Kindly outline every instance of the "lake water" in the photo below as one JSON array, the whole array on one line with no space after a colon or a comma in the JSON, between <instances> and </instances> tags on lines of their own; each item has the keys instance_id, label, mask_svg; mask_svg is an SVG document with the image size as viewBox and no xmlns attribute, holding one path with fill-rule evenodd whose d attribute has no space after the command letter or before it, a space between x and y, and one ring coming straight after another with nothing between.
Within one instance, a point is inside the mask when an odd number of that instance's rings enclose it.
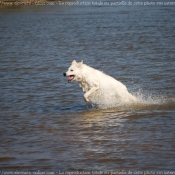
<instances>
[{"instance_id":1,"label":"lake water","mask_svg":"<svg viewBox=\"0 0 175 175\"><path fill-rule=\"evenodd\" d=\"M92 5L63 6L59 5L51 6L6 6L0 7L0 141L0 170L6 172L15 172L27 171L33 172L40 171L52 174L60 174L66 171L73 172L85 171L95 174L112 172L118 174L131 172L130 174L147 172L147 174L175 172L175 17L175 6L157 5L146 6L140 5ZM84 63L108 74L125 84L130 92L139 98L145 100L145 104L118 107L110 109L97 109L84 102L82 90L76 82L67 83L67 78L62 76L75 58L78 62L84 59Z\"/></svg>"}]
</instances>

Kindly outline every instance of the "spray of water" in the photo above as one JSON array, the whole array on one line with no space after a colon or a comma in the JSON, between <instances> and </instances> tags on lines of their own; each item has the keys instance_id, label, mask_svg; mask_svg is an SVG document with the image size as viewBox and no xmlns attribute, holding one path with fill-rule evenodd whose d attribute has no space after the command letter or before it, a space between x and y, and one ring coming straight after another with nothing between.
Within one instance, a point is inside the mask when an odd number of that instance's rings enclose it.
<instances>
[{"instance_id":1,"label":"spray of water","mask_svg":"<svg viewBox=\"0 0 175 175\"><path fill-rule=\"evenodd\" d=\"M124 96L118 97L115 96L111 93L106 91L102 91L96 94L95 96L91 97L91 99L93 102L92 104L93 108L103 109L116 108L122 108L120 109L127 108L136 108L145 107L149 108L147 107L159 106L160 108L164 106L170 106L175 108L175 98L166 98L166 96L149 92L144 92L142 91L144 90L140 89L136 92L132 92L129 97L130 98L128 101L128 95L122 94ZM127 98L127 99L125 98L126 96Z\"/></svg>"}]
</instances>

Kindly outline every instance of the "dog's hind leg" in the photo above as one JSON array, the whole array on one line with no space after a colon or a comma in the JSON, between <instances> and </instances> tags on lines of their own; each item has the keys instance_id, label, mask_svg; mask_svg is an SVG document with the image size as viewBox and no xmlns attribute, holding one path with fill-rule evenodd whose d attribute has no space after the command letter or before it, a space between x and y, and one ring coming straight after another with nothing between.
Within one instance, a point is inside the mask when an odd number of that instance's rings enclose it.
<instances>
[{"instance_id":1,"label":"dog's hind leg","mask_svg":"<svg viewBox=\"0 0 175 175\"><path fill-rule=\"evenodd\" d=\"M87 97L89 96L94 92L98 90L100 88L98 87L94 87L92 88L84 94L84 99L86 102L90 102L89 98Z\"/></svg>"}]
</instances>

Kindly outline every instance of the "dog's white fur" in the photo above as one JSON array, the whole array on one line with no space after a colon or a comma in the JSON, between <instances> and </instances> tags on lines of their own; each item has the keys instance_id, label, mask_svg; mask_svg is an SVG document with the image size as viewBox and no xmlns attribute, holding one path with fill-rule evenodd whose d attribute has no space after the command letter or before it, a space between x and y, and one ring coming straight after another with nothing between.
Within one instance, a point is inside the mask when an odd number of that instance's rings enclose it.
<instances>
[{"instance_id":1,"label":"dog's white fur","mask_svg":"<svg viewBox=\"0 0 175 175\"><path fill-rule=\"evenodd\" d=\"M74 60L66 73L64 73L64 76L69 76L68 81L71 82L74 80L77 81L84 92L84 100L87 102L91 102L91 103L107 105L113 106L117 104L134 102L137 100L134 96L129 93L125 85L118 81L112 77L98 70L86 65L87 64L83 64L83 61L79 62L76 62L76 60Z\"/></svg>"}]
</instances>

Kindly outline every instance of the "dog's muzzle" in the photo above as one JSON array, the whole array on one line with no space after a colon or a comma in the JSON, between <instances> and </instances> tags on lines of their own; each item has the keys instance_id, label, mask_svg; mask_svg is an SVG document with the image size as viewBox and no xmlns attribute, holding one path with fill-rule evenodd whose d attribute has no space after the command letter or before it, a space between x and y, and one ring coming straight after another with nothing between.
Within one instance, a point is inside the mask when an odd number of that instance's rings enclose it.
<instances>
[{"instance_id":1,"label":"dog's muzzle","mask_svg":"<svg viewBox=\"0 0 175 175\"><path fill-rule=\"evenodd\" d=\"M63 73L63 76L66 76L66 73Z\"/></svg>"}]
</instances>

